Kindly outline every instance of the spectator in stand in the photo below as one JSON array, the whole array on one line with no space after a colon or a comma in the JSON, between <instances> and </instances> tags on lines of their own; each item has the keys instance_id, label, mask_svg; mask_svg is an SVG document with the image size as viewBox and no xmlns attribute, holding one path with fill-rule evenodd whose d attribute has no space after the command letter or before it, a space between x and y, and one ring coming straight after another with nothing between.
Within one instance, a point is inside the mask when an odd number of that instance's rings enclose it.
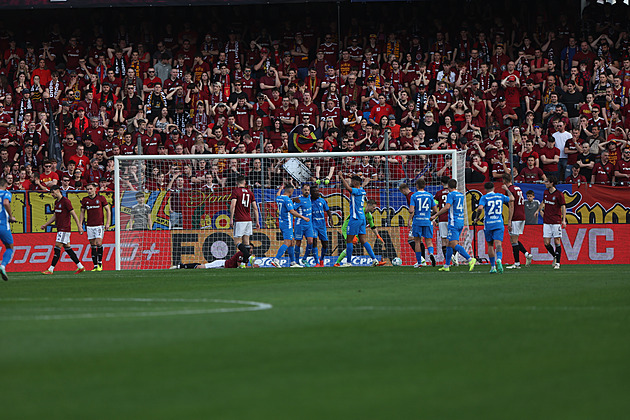
<instances>
[{"instance_id":1,"label":"spectator in stand","mask_svg":"<svg viewBox=\"0 0 630 420\"><path fill-rule=\"evenodd\" d=\"M626 146L623 150L621 157L617 162L614 170L613 185L622 186L626 187L630 186L630 147Z\"/></svg>"},{"instance_id":2,"label":"spectator in stand","mask_svg":"<svg viewBox=\"0 0 630 420\"><path fill-rule=\"evenodd\" d=\"M587 183L587 178L580 174L579 166L572 166L571 171L571 175L570 175L565 179L564 183L567 184L576 184Z\"/></svg>"},{"instance_id":3,"label":"spectator in stand","mask_svg":"<svg viewBox=\"0 0 630 420\"><path fill-rule=\"evenodd\" d=\"M607 185L612 185L613 172L614 166L609 160L609 154L606 150L601 153L600 158L600 162L596 163L593 168L591 179L591 184Z\"/></svg>"},{"instance_id":4,"label":"spectator in stand","mask_svg":"<svg viewBox=\"0 0 630 420\"><path fill-rule=\"evenodd\" d=\"M558 163L560 160L560 153L559 149L555 146L555 142L553 137L549 136L546 143L545 147L541 148L540 153L540 161L543 171L547 177L553 176L557 176L558 170Z\"/></svg>"},{"instance_id":5,"label":"spectator in stand","mask_svg":"<svg viewBox=\"0 0 630 420\"><path fill-rule=\"evenodd\" d=\"M546 176L543 171L539 167L535 166L536 159L530 155L527 159L527 163L526 167L522 169L516 179L517 182L530 183L538 183L546 181Z\"/></svg>"}]
</instances>

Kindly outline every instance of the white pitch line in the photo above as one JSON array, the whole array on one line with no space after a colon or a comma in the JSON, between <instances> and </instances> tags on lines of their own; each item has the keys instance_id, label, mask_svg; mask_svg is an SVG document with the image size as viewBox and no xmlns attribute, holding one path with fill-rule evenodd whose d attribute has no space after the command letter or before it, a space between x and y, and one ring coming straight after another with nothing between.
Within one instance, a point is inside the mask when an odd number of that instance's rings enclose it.
<instances>
[{"instance_id":1,"label":"white pitch line","mask_svg":"<svg viewBox=\"0 0 630 420\"><path fill-rule=\"evenodd\" d=\"M365 311L423 311L428 312L451 311L497 311L501 310L522 311L614 311L625 311L630 310L630 307L599 307L593 306L577 307L562 306L554 307L546 306L548 307L533 306L517 307L483 306L477 307L455 306L387 306L359 306L357 307L301 307L295 309L306 310L342 310Z\"/></svg>"},{"instance_id":2,"label":"white pitch line","mask_svg":"<svg viewBox=\"0 0 630 420\"><path fill-rule=\"evenodd\" d=\"M174 316L183 315L193 315L219 313L244 312L267 310L273 308L272 304L252 301L209 299L132 298L64 298L60 299L42 298L1 298L0 301L6 302L43 301L52 302L56 301L85 302L133 302L162 303L168 302L177 303L224 303L232 304L247 305L246 307L228 308L187 309L169 310L160 310L137 312L92 312L52 315L0 316L0 321L9 320L55 320L109 318L140 317ZM62 308L42 308L46 311L65 310ZM135 307L130 308L120 308L127 310L142 309Z\"/></svg>"}]
</instances>

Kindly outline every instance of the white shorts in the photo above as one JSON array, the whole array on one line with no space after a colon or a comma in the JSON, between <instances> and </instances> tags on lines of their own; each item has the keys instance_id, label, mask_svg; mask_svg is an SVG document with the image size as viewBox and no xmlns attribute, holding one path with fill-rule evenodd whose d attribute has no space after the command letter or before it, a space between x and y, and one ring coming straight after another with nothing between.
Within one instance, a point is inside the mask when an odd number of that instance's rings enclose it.
<instances>
[{"instance_id":1,"label":"white shorts","mask_svg":"<svg viewBox=\"0 0 630 420\"><path fill-rule=\"evenodd\" d=\"M543 238L561 238L562 236L562 228L561 224L543 224Z\"/></svg>"},{"instance_id":2,"label":"white shorts","mask_svg":"<svg viewBox=\"0 0 630 420\"><path fill-rule=\"evenodd\" d=\"M57 232L56 241L56 242L61 243L65 245L69 244L70 240L71 232Z\"/></svg>"},{"instance_id":3,"label":"white shorts","mask_svg":"<svg viewBox=\"0 0 630 420\"><path fill-rule=\"evenodd\" d=\"M252 225L253 225L252 221L245 221L241 222L234 222L233 236L237 238L240 238L244 236L251 236L252 234Z\"/></svg>"},{"instance_id":4,"label":"white shorts","mask_svg":"<svg viewBox=\"0 0 630 420\"><path fill-rule=\"evenodd\" d=\"M86 228L87 238L88 240L97 239L102 239L104 236L104 226L87 226Z\"/></svg>"},{"instance_id":5,"label":"white shorts","mask_svg":"<svg viewBox=\"0 0 630 420\"><path fill-rule=\"evenodd\" d=\"M215 261L208 263L204 264L204 267L207 269L221 269L225 268L225 264L226 260L215 260Z\"/></svg>"},{"instance_id":6,"label":"white shorts","mask_svg":"<svg viewBox=\"0 0 630 420\"><path fill-rule=\"evenodd\" d=\"M439 233L441 238L444 239L448 238L448 222L439 222Z\"/></svg>"},{"instance_id":7,"label":"white shorts","mask_svg":"<svg viewBox=\"0 0 630 420\"><path fill-rule=\"evenodd\" d=\"M525 221L526 220L521 220L519 221L512 221L510 235L522 235L524 231Z\"/></svg>"}]
</instances>

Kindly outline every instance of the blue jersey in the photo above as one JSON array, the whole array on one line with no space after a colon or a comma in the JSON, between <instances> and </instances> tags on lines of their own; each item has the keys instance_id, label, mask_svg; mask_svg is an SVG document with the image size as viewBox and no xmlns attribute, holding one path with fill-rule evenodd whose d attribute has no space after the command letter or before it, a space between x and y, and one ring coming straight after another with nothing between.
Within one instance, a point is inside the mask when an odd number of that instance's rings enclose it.
<instances>
[{"instance_id":1,"label":"blue jersey","mask_svg":"<svg viewBox=\"0 0 630 420\"><path fill-rule=\"evenodd\" d=\"M294 209L294 207L291 198L285 195L282 195L276 198L276 202L278 207L279 217L279 223L281 227L292 228L293 226L293 217L289 211Z\"/></svg>"},{"instance_id":2,"label":"blue jersey","mask_svg":"<svg viewBox=\"0 0 630 420\"><path fill-rule=\"evenodd\" d=\"M294 204L294 209L301 215L310 219L312 218L312 202L310 196L306 197L302 196L298 196L299 202ZM311 221L307 222L302 219L298 218L294 224L299 225L311 224Z\"/></svg>"},{"instance_id":3,"label":"blue jersey","mask_svg":"<svg viewBox=\"0 0 630 420\"><path fill-rule=\"evenodd\" d=\"M413 193L410 199L410 206L414 206L413 224L419 226L431 226L430 218L432 209L435 205L434 198L432 194L426 191L420 191Z\"/></svg>"},{"instance_id":4,"label":"blue jersey","mask_svg":"<svg viewBox=\"0 0 630 420\"><path fill-rule=\"evenodd\" d=\"M457 191L453 191L448 193L445 203L450 204L450 207L448 213L448 226L457 227L463 227L465 218L465 196L461 192Z\"/></svg>"},{"instance_id":5,"label":"blue jersey","mask_svg":"<svg viewBox=\"0 0 630 420\"><path fill-rule=\"evenodd\" d=\"M485 216L484 225L486 230L491 230L499 228L503 228L504 224L502 213L504 203L509 203L509 197L499 193L491 192L481 197L479 204L484 207Z\"/></svg>"},{"instance_id":6,"label":"blue jersey","mask_svg":"<svg viewBox=\"0 0 630 420\"><path fill-rule=\"evenodd\" d=\"M0 230L5 230L10 231L10 226L9 215L3 204L6 198L10 203L12 199L12 194L8 191L4 190L0 192L0 206L2 207L0 211Z\"/></svg>"},{"instance_id":7,"label":"blue jersey","mask_svg":"<svg viewBox=\"0 0 630 420\"><path fill-rule=\"evenodd\" d=\"M325 217L325 212L329 211L329 207L325 199L321 197L317 199L312 201L312 222L314 228L324 227L326 226Z\"/></svg>"},{"instance_id":8,"label":"blue jersey","mask_svg":"<svg viewBox=\"0 0 630 420\"><path fill-rule=\"evenodd\" d=\"M352 188L350 203L350 220L365 220L364 207L364 202L366 194L365 190L362 188Z\"/></svg>"}]
</instances>

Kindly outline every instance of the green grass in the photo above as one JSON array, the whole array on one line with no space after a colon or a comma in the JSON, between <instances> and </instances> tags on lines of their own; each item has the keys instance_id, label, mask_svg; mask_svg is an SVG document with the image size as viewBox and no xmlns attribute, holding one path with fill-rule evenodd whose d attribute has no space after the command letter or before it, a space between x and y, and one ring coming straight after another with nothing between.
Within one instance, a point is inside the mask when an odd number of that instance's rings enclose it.
<instances>
[{"instance_id":1,"label":"green grass","mask_svg":"<svg viewBox=\"0 0 630 420\"><path fill-rule=\"evenodd\" d=\"M627 266L564 266L558 272L545 265L489 276L486 266L469 275L462 266L444 274L430 268L281 269L145 271L86 273L79 276L60 272L51 277L34 274L12 274L9 282L0 284L0 407L2 419L548 419L625 419L630 408L630 279ZM226 301L253 301L272 305L272 309L243 312L218 312L255 307Z\"/></svg>"}]
</instances>

